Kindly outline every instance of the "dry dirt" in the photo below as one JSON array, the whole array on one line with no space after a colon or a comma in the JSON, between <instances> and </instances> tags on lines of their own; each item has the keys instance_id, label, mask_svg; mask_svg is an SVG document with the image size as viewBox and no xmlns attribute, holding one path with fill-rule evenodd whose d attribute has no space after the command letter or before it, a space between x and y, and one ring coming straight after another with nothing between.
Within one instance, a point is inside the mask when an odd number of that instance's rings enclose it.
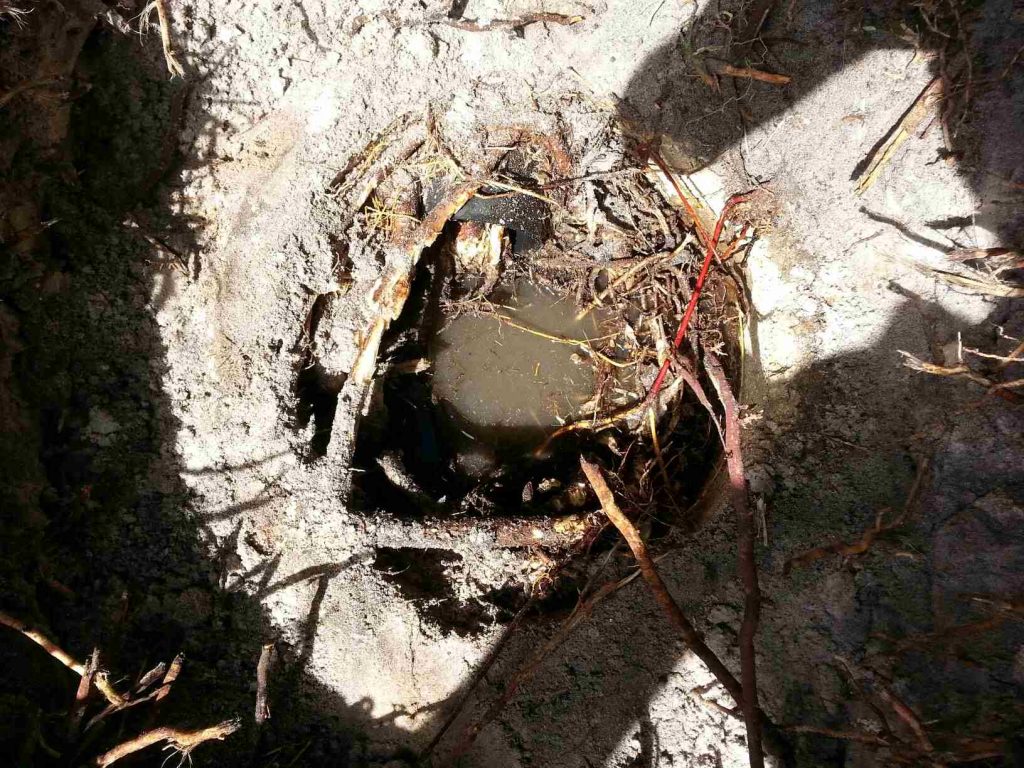
<instances>
[{"instance_id":1,"label":"dry dirt","mask_svg":"<svg viewBox=\"0 0 1024 768\"><path fill-rule=\"evenodd\" d=\"M475 32L444 24L452 4L435 0L175 0L168 5L186 77L168 81L154 24L145 39L123 35L104 20L89 26L68 95L68 140L49 146L37 128L60 118L55 95L37 91L1 106L5 242L0 277L0 386L5 480L0 605L40 622L82 657L97 643L124 676L184 649L188 659L170 714L192 724L242 716L242 732L192 754L194 765L399 765L428 743L511 616L501 597L530 583L541 560L533 549L500 547L483 525L454 535L353 504L350 473L356 410L343 390L325 456L313 457L315 421L302 424L294 384L305 353L303 327L316 297L339 292L330 321L331 358L342 372L351 367L367 294L382 268L371 253L353 248L344 285L337 270L351 213L331 185L350 160L402 115L433 115L446 144L470 168L488 156L488 140L511 127L562 136L573 151L575 176L607 170L630 159L599 151L609 126L621 119L666 136L668 155L716 210L730 193L763 186L776 210L744 262L752 308L744 425L748 480L763 520L757 552L765 601L758 645L763 705L777 722L846 729L868 727L873 715L844 675L836 656L876 669L937 733L1012 739L1024 721L1024 632L1018 617L956 639L927 640L892 654L894 642L992 616L989 600L1019 601L1024 593L1024 421L1019 407L962 380L935 378L903 367L900 351L947 364L957 342L1006 356L1024 331L1019 299L980 295L942 281L918 265L942 265L949 247L1020 247L1024 230L1024 64L1013 58L1024 35L1024 8L1008 0L973 4L967 23L977 85L951 159L939 125L905 143L870 190L855 196L851 173L937 72L938 61L913 45L914 15L844 3L778 2L763 33L775 41L764 66L794 77L784 88L738 80L716 94L696 78L679 41L721 45L714 32L742 9L732 3L468 0L465 18L508 19L542 10L583 17L577 22ZM677 638L638 579L601 605L478 739L466 766L745 766L743 725L690 694L712 677ZM735 578L734 528L726 506L693 535L675 531L660 570L716 648L732 665L743 598ZM0 692L5 744L20 745L32 709L59 700L66 681L4 635ZM883 509L902 510L919 467L929 463L910 522L855 559L831 556L784 573L788 557L838 539L856 541ZM452 732L481 713L513 671L555 628L551 617L518 627ZM33 35L61 11L40 1L21 31L4 19L1 91L31 75ZM804 735L794 738L795 765L873 765L877 759L863 745ZM257 658L266 642L279 648L267 726L252 724ZM1021 744L1000 743L1007 765L1019 765ZM39 229L27 242L9 233Z\"/></svg>"}]
</instances>

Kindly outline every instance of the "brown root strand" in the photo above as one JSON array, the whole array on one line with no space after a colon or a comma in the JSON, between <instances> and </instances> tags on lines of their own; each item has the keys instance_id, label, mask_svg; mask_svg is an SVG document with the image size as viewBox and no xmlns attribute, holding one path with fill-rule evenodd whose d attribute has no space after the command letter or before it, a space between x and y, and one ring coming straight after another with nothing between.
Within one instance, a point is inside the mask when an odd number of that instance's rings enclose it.
<instances>
[{"instance_id":1,"label":"brown root strand","mask_svg":"<svg viewBox=\"0 0 1024 768\"><path fill-rule=\"evenodd\" d=\"M98 768L104 768L128 756L160 742L165 741L185 756L202 743L213 740L222 740L239 729L240 725L237 720L229 720L214 726L190 731L167 727L155 728L126 741L96 758L92 764Z\"/></svg>"},{"instance_id":2,"label":"brown root strand","mask_svg":"<svg viewBox=\"0 0 1024 768\"><path fill-rule=\"evenodd\" d=\"M744 699L741 684L710 648L671 595L656 569L639 532L633 524L621 511L599 467L581 456L580 464L606 515L626 541L640 569L641 574L651 590L655 599L681 633L693 652L701 659L738 704Z\"/></svg>"},{"instance_id":3,"label":"brown root strand","mask_svg":"<svg viewBox=\"0 0 1024 768\"><path fill-rule=\"evenodd\" d=\"M756 675L756 655L754 641L759 621L761 596L758 581L754 549L754 528L753 511L750 506L741 449L739 406L720 363L711 352L705 352L705 367L723 405L725 417L726 462L731 491L731 498L738 520L738 562L744 594L744 612L739 637L742 682L745 696L741 703L748 729L748 753L751 766L763 766Z\"/></svg>"}]
</instances>

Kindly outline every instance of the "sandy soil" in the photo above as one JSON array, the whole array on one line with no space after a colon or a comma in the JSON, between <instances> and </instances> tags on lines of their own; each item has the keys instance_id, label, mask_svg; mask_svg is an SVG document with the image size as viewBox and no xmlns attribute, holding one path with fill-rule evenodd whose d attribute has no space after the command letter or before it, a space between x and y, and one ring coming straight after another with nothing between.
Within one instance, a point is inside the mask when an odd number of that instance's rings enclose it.
<instances>
[{"instance_id":1,"label":"sandy soil","mask_svg":"<svg viewBox=\"0 0 1024 768\"><path fill-rule=\"evenodd\" d=\"M882 10L803 2L778 3L763 34L776 40L764 66L794 77L787 87L733 80L717 95L696 78L679 41L721 45L714 22L729 19L730 3L571 2L542 8L583 19L482 32L448 26L449 2L401 0L177 0L169 5L187 76L167 83L157 37L128 39L101 22L88 38L75 70L91 87L71 108L67 158L79 175L56 190L43 170L22 185L46 202L23 216L60 219L46 251L5 272L0 327L6 456L29 456L11 470L10 552L5 546L4 604L37 616L80 652L118 636L126 675L145 658L187 650L191 672L174 713L187 717L242 716L242 733L193 753L195 765L385 764L426 745L506 626L509 613L490 598L536 577L539 555L529 549L500 547L482 526L456 536L354 506L350 496L355 409L343 391L326 456L310 460L315 424L298 425L295 380L303 359L303 326L317 296L336 295L326 329L336 370L350 370L369 290L381 270L373 254L352 248L344 287L337 268L352 213L330 187L350 159L402 115L433 113L443 139L467 168L481 163L492 137L510 125L563 136L574 151L575 175L607 169L602 136L618 118L664 134L667 153L716 209L730 193L762 186L776 209L744 263L754 312L744 393L748 481L764 521L758 551L765 601L758 644L763 704L778 722L844 729L866 727L872 715L836 658L874 670L940 734L1005 737L1020 730L1024 632L1012 618L960 639L894 643L992 616L991 600L1014 601L1024 592L1024 421L1019 408L968 382L930 377L903 367L900 351L949 364L957 344L1006 355L1023 329L1018 300L980 295L934 277L951 247L1019 246L1024 175L1024 67L1012 59L1024 31L1020 6L992 0L968 21L978 85L951 160L939 125L908 140L867 193L857 196L850 175L935 75L938 65ZM638 580L602 605L478 739L467 766L737 766L747 764L742 724L691 695L712 676L673 633ZM731 665L743 598L735 578L733 521L724 507L693 535L676 532L660 567L674 592ZM785 572L788 557L835 540L856 541L883 509L901 510L923 464L922 488L907 524L859 558L830 557ZM518 627L453 730L479 716L520 663L555 629L551 618ZM870 765L875 759L862 745L808 736L793 739L798 765ZM250 719L259 649L267 642L279 651L268 725L258 730ZM469 0L465 18L508 19L541 10L537 2ZM76 596L57 596L34 583L37 571L61 579ZM15 215L13 179L31 177L7 161L5 214ZM17 708L21 687L5 680L4 707Z\"/></svg>"}]
</instances>

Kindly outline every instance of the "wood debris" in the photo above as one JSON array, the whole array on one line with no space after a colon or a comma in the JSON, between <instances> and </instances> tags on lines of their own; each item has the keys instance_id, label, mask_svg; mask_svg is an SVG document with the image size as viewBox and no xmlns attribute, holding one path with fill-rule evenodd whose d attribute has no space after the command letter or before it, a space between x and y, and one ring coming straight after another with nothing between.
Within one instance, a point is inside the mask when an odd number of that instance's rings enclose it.
<instances>
[{"instance_id":1,"label":"wood debris","mask_svg":"<svg viewBox=\"0 0 1024 768\"><path fill-rule=\"evenodd\" d=\"M165 741L185 758L199 745L209 740L222 740L239 728L237 720L226 721L211 727L194 730L160 727L147 730L90 760L81 750L89 746L92 736L90 732L99 722L113 714L123 712L148 702L154 703L151 715L156 713L158 704L169 692L181 669L184 657L179 654L168 668L161 664L143 676L130 692L121 694L110 681L108 673L100 667L100 651L95 649L87 662L83 664L65 651L45 634L10 614L0 611L0 624L18 632L41 648L57 661L80 676L67 722L67 731L60 736L76 759L87 760L89 765L103 768L152 745ZM85 722L85 716L90 708L90 688L99 692L107 703L106 707ZM147 690L162 676L162 685L147 694ZM42 733L36 736L42 742Z\"/></svg>"},{"instance_id":2,"label":"wood debris","mask_svg":"<svg viewBox=\"0 0 1024 768\"><path fill-rule=\"evenodd\" d=\"M484 32L505 29L517 30L536 23L554 24L562 26L572 26L583 21L585 17L578 15L570 15L555 13L539 12L513 18L484 20L464 18L446 18L435 20L434 24L441 24L465 31L476 32Z\"/></svg>"},{"instance_id":3,"label":"wood debris","mask_svg":"<svg viewBox=\"0 0 1024 768\"><path fill-rule=\"evenodd\" d=\"M744 610L739 636L743 691L744 695L740 702L748 734L748 748L751 767L764 765L761 750L761 731L756 679L756 655L754 641L759 622L761 598L754 549L754 522L742 457L739 412L739 405L721 365L712 352L705 351L705 367L722 403L724 411L725 454L733 508L737 517L737 535L738 567L744 594Z\"/></svg>"},{"instance_id":4,"label":"wood debris","mask_svg":"<svg viewBox=\"0 0 1024 768\"><path fill-rule=\"evenodd\" d=\"M268 690L270 673L275 654L275 646L272 642L262 646L257 666L257 692L254 719L257 724L264 724L270 717L269 697Z\"/></svg>"},{"instance_id":5,"label":"wood debris","mask_svg":"<svg viewBox=\"0 0 1024 768\"><path fill-rule=\"evenodd\" d=\"M172 77L176 76L184 78L186 73L176 54L171 35L170 16L166 6L167 0L153 0L142 15L146 16L149 10L155 7L158 17L161 42L167 68Z\"/></svg>"},{"instance_id":6,"label":"wood debris","mask_svg":"<svg viewBox=\"0 0 1024 768\"><path fill-rule=\"evenodd\" d=\"M855 172L855 193L860 196L873 186L886 166L892 159L897 151L907 139L917 131L923 121L940 101L944 98L945 86L943 78L937 75L924 88L911 105L889 131L872 150Z\"/></svg>"}]
</instances>

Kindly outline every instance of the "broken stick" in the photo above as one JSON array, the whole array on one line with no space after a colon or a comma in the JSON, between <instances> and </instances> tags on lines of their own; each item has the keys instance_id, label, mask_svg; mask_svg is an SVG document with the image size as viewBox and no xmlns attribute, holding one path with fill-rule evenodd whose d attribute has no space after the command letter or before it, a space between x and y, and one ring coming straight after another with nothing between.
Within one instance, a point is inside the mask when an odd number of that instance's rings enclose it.
<instances>
[{"instance_id":1,"label":"broken stick","mask_svg":"<svg viewBox=\"0 0 1024 768\"><path fill-rule=\"evenodd\" d=\"M707 58L703 60L707 69L714 74L736 78L749 79L774 85L785 85L791 82L791 76L773 73L750 67L738 67L721 60L712 58Z\"/></svg>"},{"instance_id":2,"label":"broken stick","mask_svg":"<svg viewBox=\"0 0 1024 768\"><path fill-rule=\"evenodd\" d=\"M121 759L162 741L169 741L169 746L180 752L183 757L187 757L198 745L211 740L222 740L236 731L241 726L237 720L228 720L214 726L191 731L167 727L156 728L124 742L96 758L92 764L98 768L105 768Z\"/></svg>"},{"instance_id":3,"label":"broken stick","mask_svg":"<svg viewBox=\"0 0 1024 768\"><path fill-rule=\"evenodd\" d=\"M65 666L80 676L85 676L89 671L86 665L77 660L61 648L43 633L31 627L27 624L4 612L0 611L0 623L18 632L34 642ZM97 671L93 675L93 684L104 696L111 705L121 707L124 703L124 698L111 686L105 672Z\"/></svg>"},{"instance_id":4,"label":"broken stick","mask_svg":"<svg viewBox=\"0 0 1024 768\"><path fill-rule=\"evenodd\" d=\"M739 406L720 363L710 351L705 351L705 368L724 407L726 463L730 485L732 503L737 516L738 530L738 565L744 593L744 612L739 635L742 680L744 697L740 702L748 731L748 753L751 766L763 766L761 739L760 716L756 683L756 655L754 642L760 615L760 597L754 549L754 528L753 511L750 506L741 450Z\"/></svg>"},{"instance_id":5,"label":"broken stick","mask_svg":"<svg viewBox=\"0 0 1024 768\"><path fill-rule=\"evenodd\" d=\"M651 590L656 600L680 631L693 652L701 659L738 704L743 700L742 685L707 645L699 631L695 628L671 595L656 569L639 532L633 524L621 511L599 467L581 456L580 465L596 495L605 514L625 539L637 562L641 574Z\"/></svg>"},{"instance_id":6,"label":"broken stick","mask_svg":"<svg viewBox=\"0 0 1024 768\"><path fill-rule=\"evenodd\" d=\"M671 595L656 569L643 540L635 526L620 510L600 469L581 455L580 464L606 515L619 531L629 546L638 564L641 574L649 586L656 600L679 630L692 651L703 661L710 671L742 709L747 729L748 754L751 767L763 765L761 729L763 724L767 736L765 740L773 754L785 752L785 745L775 727L758 707L756 695L756 683L752 678L749 689L744 687L705 642L702 635L692 624ZM743 631L741 627L741 664L745 677L749 676L743 653ZM749 704L753 700L754 718L749 717Z\"/></svg>"},{"instance_id":7,"label":"broken stick","mask_svg":"<svg viewBox=\"0 0 1024 768\"><path fill-rule=\"evenodd\" d=\"M915 132L934 104L944 98L944 85L942 76L936 76L926 86L897 122L861 163L861 167L855 170L854 179L856 183L855 192L858 196L863 194L875 183L885 166L892 158L900 146Z\"/></svg>"},{"instance_id":8,"label":"broken stick","mask_svg":"<svg viewBox=\"0 0 1024 768\"><path fill-rule=\"evenodd\" d=\"M257 667L257 691L254 720L260 726L270 718L270 710L268 700L268 693L269 675L273 660L275 647L272 642L262 647Z\"/></svg>"},{"instance_id":9,"label":"broken stick","mask_svg":"<svg viewBox=\"0 0 1024 768\"><path fill-rule=\"evenodd\" d=\"M185 70L177 58L171 37L170 17L166 5L166 0L152 0L156 9L158 17L161 41L166 64L171 76L185 77Z\"/></svg>"}]
</instances>

